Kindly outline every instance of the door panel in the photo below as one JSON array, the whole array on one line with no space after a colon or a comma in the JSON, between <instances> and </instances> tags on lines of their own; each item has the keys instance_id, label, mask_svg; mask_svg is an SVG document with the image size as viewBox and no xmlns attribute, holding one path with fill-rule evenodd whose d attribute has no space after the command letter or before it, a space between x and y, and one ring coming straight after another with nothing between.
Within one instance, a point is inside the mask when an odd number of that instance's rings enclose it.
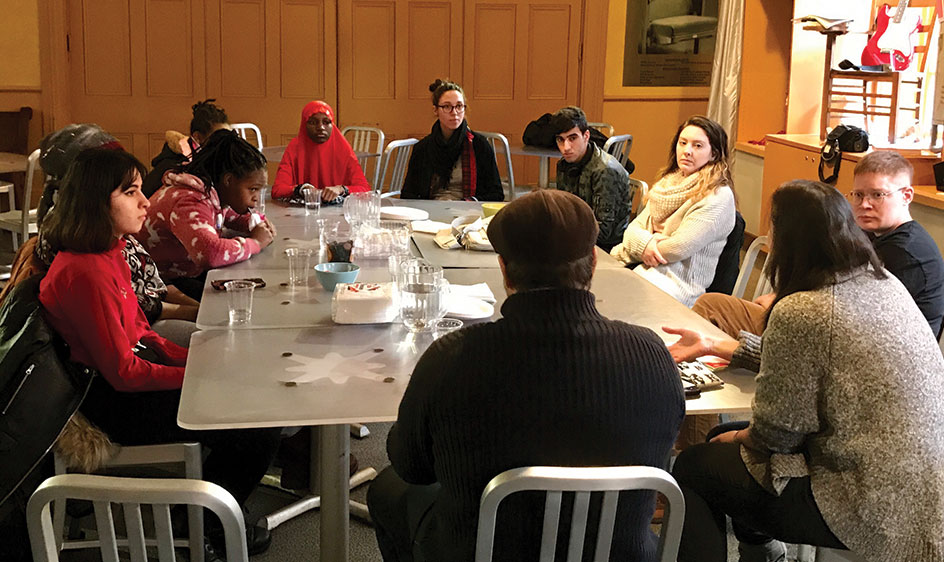
<instances>
[{"instance_id":1,"label":"door panel","mask_svg":"<svg viewBox=\"0 0 944 562\"><path fill-rule=\"evenodd\" d=\"M72 122L97 122L117 137L127 149L147 164L160 149L167 129L188 133L192 105L199 100L215 97L233 122L254 122L262 128L264 144L282 144L296 134L301 107L308 101L320 98L336 105L337 45L335 1L331 0L67 0L70 41L70 98Z\"/></svg>"}]
</instances>

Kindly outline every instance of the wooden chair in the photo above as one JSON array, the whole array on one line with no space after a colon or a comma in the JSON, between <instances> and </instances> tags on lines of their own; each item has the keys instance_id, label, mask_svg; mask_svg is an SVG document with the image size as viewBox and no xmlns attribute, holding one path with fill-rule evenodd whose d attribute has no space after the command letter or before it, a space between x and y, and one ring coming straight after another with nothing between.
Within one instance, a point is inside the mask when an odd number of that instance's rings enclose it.
<instances>
[{"instance_id":1,"label":"wooden chair","mask_svg":"<svg viewBox=\"0 0 944 562\"><path fill-rule=\"evenodd\" d=\"M917 61L916 77L912 78L895 71L871 71L841 70L832 68L832 47L836 34L827 34L826 67L820 129L821 139L825 139L829 125L833 119L851 115L861 115L867 130L871 119L878 118L888 118L888 142L892 144L897 136L898 114L902 111L912 112L916 121L920 118L923 79L927 61L928 45L937 16L937 0L916 0L909 2L909 6L924 8L921 27L918 31L920 43L915 46ZM915 87L914 104L902 104L902 83ZM886 2L872 2L872 21L874 22L877 9Z\"/></svg>"}]
</instances>

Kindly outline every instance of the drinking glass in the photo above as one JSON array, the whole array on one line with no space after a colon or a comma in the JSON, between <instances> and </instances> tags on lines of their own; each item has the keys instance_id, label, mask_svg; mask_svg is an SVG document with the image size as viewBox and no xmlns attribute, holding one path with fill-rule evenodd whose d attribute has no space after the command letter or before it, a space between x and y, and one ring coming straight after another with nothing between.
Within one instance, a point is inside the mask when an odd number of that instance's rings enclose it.
<instances>
[{"instance_id":1,"label":"drinking glass","mask_svg":"<svg viewBox=\"0 0 944 562\"><path fill-rule=\"evenodd\" d=\"M313 188L307 188L300 190L305 202L306 216L320 214L320 210L322 199L322 190L311 187Z\"/></svg>"},{"instance_id":2,"label":"drinking glass","mask_svg":"<svg viewBox=\"0 0 944 562\"><path fill-rule=\"evenodd\" d=\"M430 331L437 321L444 317L446 310L446 298L448 290L448 283L443 277L443 269L439 266L433 265L423 260L410 260L400 266L397 284L399 293L400 311L400 317L406 327L412 332Z\"/></svg>"},{"instance_id":3,"label":"drinking glass","mask_svg":"<svg viewBox=\"0 0 944 562\"><path fill-rule=\"evenodd\" d=\"M260 189L258 202L255 207L255 209L259 214L264 215L265 213L266 197L267 189L265 188Z\"/></svg>"},{"instance_id":4,"label":"drinking glass","mask_svg":"<svg viewBox=\"0 0 944 562\"><path fill-rule=\"evenodd\" d=\"M311 267L310 260L312 253L312 248L290 247L284 250L289 262L289 282L292 287L307 286L309 273Z\"/></svg>"},{"instance_id":5,"label":"drinking glass","mask_svg":"<svg viewBox=\"0 0 944 562\"><path fill-rule=\"evenodd\" d=\"M241 324L248 323L251 318L252 301L255 284L253 281L245 280L233 280L225 283L224 286L228 295L229 307L229 320L231 324Z\"/></svg>"}]
</instances>

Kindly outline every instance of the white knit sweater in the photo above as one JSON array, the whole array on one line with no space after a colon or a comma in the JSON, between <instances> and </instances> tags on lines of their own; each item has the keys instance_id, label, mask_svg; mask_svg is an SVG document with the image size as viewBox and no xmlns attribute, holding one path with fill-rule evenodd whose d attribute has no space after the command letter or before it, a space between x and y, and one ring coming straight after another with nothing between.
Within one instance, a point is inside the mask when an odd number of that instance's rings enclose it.
<instances>
[{"instance_id":1,"label":"white knit sweater","mask_svg":"<svg viewBox=\"0 0 944 562\"><path fill-rule=\"evenodd\" d=\"M719 257L735 221L735 203L733 193L729 187L721 186L713 193L694 203L690 198L664 220L662 233L669 238L659 243L660 252L669 263L652 268L642 264L635 267L634 271L690 308L697 298L702 295L713 280ZM628 264L641 262L643 252L653 236L653 227L648 206L641 211L624 232L623 241L611 250L611 255Z\"/></svg>"}]
</instances>

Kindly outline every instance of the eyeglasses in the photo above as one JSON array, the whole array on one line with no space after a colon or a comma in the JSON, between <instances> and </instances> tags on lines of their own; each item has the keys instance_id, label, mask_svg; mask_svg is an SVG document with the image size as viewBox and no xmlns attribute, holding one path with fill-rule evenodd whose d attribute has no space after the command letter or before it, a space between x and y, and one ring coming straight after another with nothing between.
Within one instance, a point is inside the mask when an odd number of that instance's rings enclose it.
<instances>
[{"instance_id":1,"label":"eyeglasses","mask_svg":"<svg viewBox=\"0 0 944 562\"><path fill-rule=\"evenodd\" d=\"M437 105L439 109L447 113L451 113L455 112L458 113L462 113L467 109L467 105L460 103L454 106L449 104Z\"/></svg>"},{"instance_id":2,"label":"eyeglasses","mask_svg":"<svg viewBox=\"0 0 944 562\"><path fill-rule=\"evenodd\" d=\"M873 191L869 192L855 191L850 192L847 197L852 203L860 204L864 199L876 204L880 204L884 202L886 198L890 198L893 194L903 190L909 186L904 186L891 191Z\"/></svg>"}]
</instances>

